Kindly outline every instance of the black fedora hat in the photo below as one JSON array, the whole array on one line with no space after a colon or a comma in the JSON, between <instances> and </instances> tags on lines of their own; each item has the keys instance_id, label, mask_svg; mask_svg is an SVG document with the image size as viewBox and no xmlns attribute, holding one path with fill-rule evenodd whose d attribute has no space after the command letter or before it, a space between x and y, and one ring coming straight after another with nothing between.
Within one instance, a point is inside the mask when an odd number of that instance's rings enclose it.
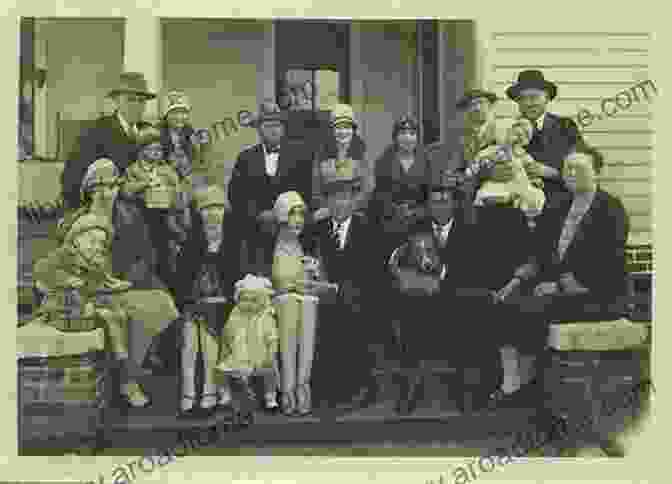
<instances>
[{"instance_id":1,"label":"black fedora hat","mask_svg":"<svg viewBox=\"0 0 672 484\"><path fill-rule=\"evenodd\" d=\"M258 113L255 115L247 122L250 127L258 127L267 122L276 122L287 123L287 113L281 110L275 102L269 101L265 101L260 104Z\"/></svg>"},{"instance_id":2,"label":"black fedora hat","mask_svg":"<svg viewBox=\"0 0 672 484\"><path fill-rule=\"evenodd\" d=\"M488 100L491 104L496 103L498 99L497 95L491 92L480 89L471 89L466 91L462 97L458 101L456 105L457 109L463 110L467 108L474 100L480 98L484 98Z\"/></svg>"},{"instance_id":3,"label":"black fedora hat","mask_svg":"<svg viewBox=\"0 0 672 484\"><path fill-rule=\"evenodd\" d=\"M506 93L509 98L515 101L519 96L522 90L530 88L534 88L543 90L547 92L550 100L553 100L557 95L557 85L545 79L543 73L538 70L526 70L519 73L517 82L508 88L507 88Z\"/></svg>"}]
</instances>

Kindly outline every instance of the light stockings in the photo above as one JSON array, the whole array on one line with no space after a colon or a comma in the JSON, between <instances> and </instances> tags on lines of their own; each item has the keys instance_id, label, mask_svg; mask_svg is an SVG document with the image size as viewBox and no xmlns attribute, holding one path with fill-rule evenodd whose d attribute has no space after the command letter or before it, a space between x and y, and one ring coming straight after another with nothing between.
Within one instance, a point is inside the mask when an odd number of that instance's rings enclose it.
<instances>
[{"instance_id":1,"label":"light stockings","mask_svg":"<svg viewBox=\"0 0 672 484\"><path fill-rule=\"evenodd\" d=\"M195 406L197 393L196 384L196 370L198 353L200 348L204 361L204 374L203 397L201 403L201 408L211 408L218 403L227 404L231 399L230 387L226 384L216 384L215 370L219 351L218 341L205 328L203 322L197 322L189 318L184 323L183 343L181 352L182 364L182 389L181 410L185 411Z\"/></svg>"},{"instance_id":2,"label":"light stockings","mask_svg":"<svg viewBox=\"0 0 672 484\"><path fill-rule=\"evenodd\" d=\"M511 346L501 348L503 376L502 390L506 393L511 393L517 390L523 385L528 383L533 380L535 373L534 365L536 358L534 355L523 355L519 353L517 349Z\"/></svg>"},{"instance_id":3,"label":"light stockings","mask_svg":"<svg viewBox=\"0 0 672 484\"><path fill-rule=\"evenodd\" d=\"M128 342L128 317L125 311L121 310L114 310L103 307L97 309L98 314L105 322L106 328L108 332L114 353L121 366L121 385L120 392L127 397L131 405L141 407L150 402L136 381L139 371L133 360L129 359Z\"/></svg>"},{"instance_id":4,"label":"light stockings","mask_svg":"<svg viewBox=\"0 0 672 484\"><path fill-rule=\"evenodd\" d=\"M279 297L276 301L276 309L279 323L281 362L282 366L281 385L283 394L289 397L292 401L296 401L297 387L302 386L304 390L309 392L309 387L314 354L315 333L317 317L317 298L291 294Z\"/></svg>"},{"instance_id":5,"label":"light stockings","mask_svg":"<svg viewBox=\"0 0 672 484\"><path fill-rule=\"evenodd\" d=\"M503 381L501 387L502 391L506 393L512 393L519 389L521 385L521 381L519 367L518 353L515 347L510 346L506 346L500 349L502 361L503 377Z\"/></svg>"}]
</instances>

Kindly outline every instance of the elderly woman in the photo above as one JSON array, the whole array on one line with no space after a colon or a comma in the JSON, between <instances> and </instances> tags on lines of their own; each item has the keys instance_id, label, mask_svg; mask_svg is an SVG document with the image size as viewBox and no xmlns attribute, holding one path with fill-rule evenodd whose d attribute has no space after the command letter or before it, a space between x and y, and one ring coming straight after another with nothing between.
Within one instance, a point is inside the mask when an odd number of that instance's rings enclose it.
<instances>
[{"instance_id":1,"label":"elderly woman","mask_svg":"<svg viewBox=\"0 0 672 484\"><path fill-rule=\"evenodd\" d=\"M539 355L545 346L549 324L574 321L608 321L618 319L624 314L627 289L625 263L625 250L629 229L629 221L622 201L598 187L597 178L603 165L602 155L596 150L582 143L563 160L562 177L568 191L555 194L539 218L534 255L530 263L518 269L516 275L498 295L504 303L497 338L501 344L511 344L527 354ZM504 381L501 389L493 397L500 400L519 391L521 383L516 377L516 368L504 368ZM512 289L520 286L531 290L532 296L510 296Z\"/></svg>"},{"instance_id":2,"label":"elderly woman","mask_svg":"<svg viewBox=\"0 0 672 484\"><path fill-rule=\"evenodd\" d=\"M429 194L431 175L429 164L423 148L418 142L418 122L411 116L406 115L397 120L394 124L392 132L393 143L389 145L375 163L375 188L373 193L371 210L375 222L381 226L387 240L385 254L389 254L406 239L409 227L429 214Z\"/></svg>"},{"instance_id":3,"label":"elderly woman","mask_svg":"<svg viewBox=\"0 0 672 484\"><path fill-rule=\"evenodd\" d=\"M156 261L149 230L141 210L134 200L128 200L116 186L119 182L117 167L108 160L99 160L89 167L82 184L82 206L77 213L86 213L94 211L110 219L114 229L114 237L111 243L111 270L115 276L132 283L132 290L117 295L132 320L129 339L131 357L136 364L175 369L176 358L174 347L164 331L178 318L179 314L170 293L155 273ZM98 182L108 178L116 180L113 189Z\"/></svg>"}]
</instances>

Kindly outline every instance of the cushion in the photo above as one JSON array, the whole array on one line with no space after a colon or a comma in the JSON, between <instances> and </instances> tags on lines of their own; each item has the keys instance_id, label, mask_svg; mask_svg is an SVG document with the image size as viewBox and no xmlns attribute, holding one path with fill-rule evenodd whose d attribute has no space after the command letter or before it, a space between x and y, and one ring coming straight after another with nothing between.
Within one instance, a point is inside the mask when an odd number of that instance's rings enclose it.
<instances>
[{"instance_id":1,"label":"cushion","mask_svg":"<svg viewBox=\"0 0 672 484\"><path fill-rule=\"evenodd\" d=\"M646 326L638 323L634 323L626 319L622 318L614 321L592 322L577 322L558 324L551 324L549 332L548 345L552 348L559 351L616 351L628 349L641 344L646 340L648 333Z\"/></svg>"},{"instance_id":2,"label":"cushion","mask_svg":"<svg viewBox=\"0 0 672 484\"><path fill-rule=\"evenodd\" d=\"M86 332L62 332L36 319L17 329L17 358L40 357L54 357L78 355L92 351L102 351L105 347L105 336L104 329L100 328Z\"/></svg>"}]
</instances>

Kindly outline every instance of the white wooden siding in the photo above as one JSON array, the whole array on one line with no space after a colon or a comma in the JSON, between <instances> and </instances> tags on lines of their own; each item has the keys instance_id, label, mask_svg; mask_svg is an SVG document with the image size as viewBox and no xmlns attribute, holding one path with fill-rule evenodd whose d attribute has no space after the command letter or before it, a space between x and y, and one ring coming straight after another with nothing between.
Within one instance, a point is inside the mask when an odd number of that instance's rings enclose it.
<instances>
[{"instance_id":1,"label":"white wooden siding","mask_svg":"<svg viewBox=\"0 0 672 484\"><path fill-rule=\"evenodd\" d=\"M518 32L494 31L488 40L487 87L503 98L498 107L498 118L508 118L518 114L517 106L506 98L505 89L515 81L520 70L541 69L546 78L558 84L558 96L550 106L550 111L576 119L578 111L584 108L595 114L601 113L601 102L650 79L649 70L652 35L648 32ZM610 118L596 119L582 130L585 139L604 153L606 164L601 181L604 188L622 199L631 218L631 243L646 243L652 241L652 190L654 171L654 159L653 150L655 135L652 123L656 99L653 90L649 87L650 99L632 103L629 109L623 109Z\"/></svg>"}]
</instances>

